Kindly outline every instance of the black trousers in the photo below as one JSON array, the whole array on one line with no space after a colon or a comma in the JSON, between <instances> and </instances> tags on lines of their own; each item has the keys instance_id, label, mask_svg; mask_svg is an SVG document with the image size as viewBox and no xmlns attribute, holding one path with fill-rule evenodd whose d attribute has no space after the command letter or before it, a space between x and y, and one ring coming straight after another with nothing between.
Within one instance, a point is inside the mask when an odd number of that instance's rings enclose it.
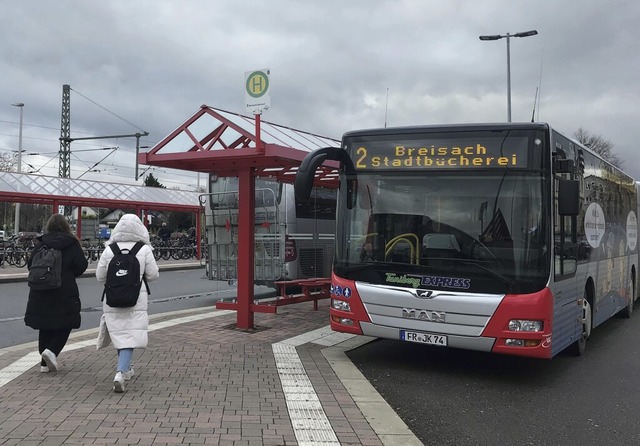
<instances>
[{"instance_id":1,"label":"black trousers","mask_svg":"<svg viewBox=\"0 0 640 446\"><path fill-rule=\"evenodd\" d=\"M39 330L39 353L41 354L45 349L49 350L57 356L58 356L66 344L71 332L71 329L64 329L60 330ZM43 360L40 365L47 365Z\"/></svg>"}]
</instances>

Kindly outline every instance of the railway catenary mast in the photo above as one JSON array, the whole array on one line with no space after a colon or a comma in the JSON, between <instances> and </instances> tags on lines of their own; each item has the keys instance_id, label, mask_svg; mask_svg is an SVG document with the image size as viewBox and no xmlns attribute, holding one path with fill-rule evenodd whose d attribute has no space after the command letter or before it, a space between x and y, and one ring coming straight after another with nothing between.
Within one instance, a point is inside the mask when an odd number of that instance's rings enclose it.
<instances>
[{"instance_id":1,"label":"railway catenary mast","mask_svg":"<svg viewBox=\"0 0 640 446\"><path fill-rule=\"evenodd\" d=\"M62 100L61 129L60 138L59 163L59 177L64 178L70 178L70 145L71 141L70 134L70 85L64 83L63 87Z\"/></svg>"},{"instance_id":2,"label":"railway catenary mast","mask_svg":"<svg viewBox=\"0 0 640 446\"><path fill-rule=\"evenodd\" d=\"M136 172L135 179L138 180L138 166L137 157L140 146L140 138L150 134L145 131L132 134L114 135L76 138L71 138L70 131L70 93L71 87L67 84L63 84L62 106L61 129L60 141L59 162L59 177L64 178L70 178L70 145L72 141L81 140L108 139L128 137L136 137Z\"/></svg>"}]
</instances>

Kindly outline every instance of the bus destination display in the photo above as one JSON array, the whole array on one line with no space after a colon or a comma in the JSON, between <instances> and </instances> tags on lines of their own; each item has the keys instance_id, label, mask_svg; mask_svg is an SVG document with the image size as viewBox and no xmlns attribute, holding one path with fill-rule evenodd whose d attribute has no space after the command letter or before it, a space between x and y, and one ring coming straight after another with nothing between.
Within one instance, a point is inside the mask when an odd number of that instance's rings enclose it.
<instances>
[{"instance_id":1,"label":"bus destination display","mask_svg":"<svg viewBox=\"0 0 640 446\"><path fill-rule=\"evenodd\" d=\"M527 138L510 138L506 146L504 139L473 141L464 141L419 145L414 142L399 141L395 145L392 141L359 142L352 146L355 168L359 170L382 169L438 169L519 168L526 168L526 160Z\"/></svg>"}]
</instances>

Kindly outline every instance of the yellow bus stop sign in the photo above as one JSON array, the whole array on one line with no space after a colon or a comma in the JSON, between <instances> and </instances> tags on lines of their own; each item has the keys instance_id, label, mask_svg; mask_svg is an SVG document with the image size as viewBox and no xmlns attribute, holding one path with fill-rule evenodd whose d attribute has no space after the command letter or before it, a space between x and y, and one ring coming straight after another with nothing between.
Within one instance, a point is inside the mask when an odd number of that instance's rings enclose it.
<instances>
[{"instance_id":1,"label":"yellow bus stop sign","mask_svg":"<svg viewBox=\"0 0 640 446\"><path fill-rule=\"evenodd\" d=\"M269 89L270 83L270 69L263 69L247 72L245 74L245 101L247 110L257 114L270 107L270 93Z\"/></svg>"}]
</instances>

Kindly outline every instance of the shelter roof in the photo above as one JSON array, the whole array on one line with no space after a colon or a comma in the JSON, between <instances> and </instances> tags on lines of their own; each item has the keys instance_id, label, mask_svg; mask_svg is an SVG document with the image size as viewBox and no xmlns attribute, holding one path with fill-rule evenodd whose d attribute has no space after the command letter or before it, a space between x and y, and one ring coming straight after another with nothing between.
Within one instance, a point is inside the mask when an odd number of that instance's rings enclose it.
<instances>
[{"instance_id":1,"label":"shelter roof","mask_svg":"<svg viewBox=\"0 0 640 446\"><path fill-rule=\"evenodd\" d=\"M114 183L101 182L79 179L64 178L9 172L0 172L0 201L46 204L52 204L55 200L60 204L74 206L116 207L131 208L139 207L145 209L182 211L187 212L196 212L200 209L199 200L199 193L195 192L165 189L161 188Z\"/></svg>"},{"instance_id":2,"label":"shelter roof","mask_svg":"<svg viewBox=\"0 0 640 446\"><path fill-rule=\"evenodd\" d=\"M256 176L273 177L285 182L293 182L299 165L307 154L315 149L341 144L338 140L260 120L257 128L256 117L251 117L202 105L199 110L175 130L147 152L139 154L138 161L142 164L215 174L219 176L237 176L240 169L253 168ZM316 177L318 184L336 187L338 179L337 163L327 163L318 169Z\"/></svg>"}]
</instances>

